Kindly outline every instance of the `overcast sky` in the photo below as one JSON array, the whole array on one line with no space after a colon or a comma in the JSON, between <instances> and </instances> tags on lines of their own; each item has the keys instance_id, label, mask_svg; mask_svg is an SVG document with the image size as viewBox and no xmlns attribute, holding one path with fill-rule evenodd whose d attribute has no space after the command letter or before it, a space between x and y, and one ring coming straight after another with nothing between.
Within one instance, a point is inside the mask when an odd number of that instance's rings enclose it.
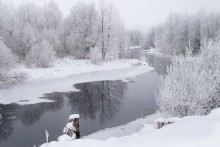
<instances>
[{"instance_id":1,"label":"overcast sky","mask_svg":"<svg viewBox=\"0 0 220 147\"><path fill-rule=\"evenodd\" d=\"M151 26L165 21L167 17L170 13L194 13L201 9L204 9L208 11L219 11L220 9L220 0L108 0L113 2L120 12L122 17L124 20L125 24L128 29L136 29L145 30ZM94 1L98 3L101 0L53 0L57 2L64 15L64 16L68 15L70 8L76 3L80 1L82 1L89 2ZM38 5L43 5L47 0L4 0L6 1L10 1L16 5L17 6L22 3L32 1Z\"/></svg>"}]
</instances>

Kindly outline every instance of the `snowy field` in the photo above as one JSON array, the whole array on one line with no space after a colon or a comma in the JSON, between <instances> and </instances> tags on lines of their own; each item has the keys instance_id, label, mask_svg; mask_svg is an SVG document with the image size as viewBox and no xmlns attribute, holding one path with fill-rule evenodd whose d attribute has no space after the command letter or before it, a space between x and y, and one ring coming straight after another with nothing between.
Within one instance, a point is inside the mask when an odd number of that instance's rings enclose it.
<instances>
[{"instance_id":1,"label":"snowy field","mask_svg":"<svg viewBox=\"0 0 220 147\"><path fill-rule=\"evenodd\" d=\"M76 146L85 147L134 147L132 146L141 147L202 147L219 147L220 142L219 138L220 134L220 109L212 110L212 113L206 116L195 116L185 117L181 119L176 123L164 126L162 129L156 129L152 121L157 117L154 115L144 118L139 119L122 126L120 126L110 129L108 129L94 133L79 140L59 142L53 141L48 144L44 144L40 147L72 147Z\"/></svg>"},{"instance_id":2,"label":"snowy field","mask_svg":"<svg viewBox=\"0 0 220 147\"><path fill-rule=\"evenodd\" d=\"M29 80L21 83L12 87L8 89L4 89L0 90L0 100L2 104L18 103L19 104L33 104L43 102L52 102L45 99L39 98L44 96L44 94L54 92L58 92L79 91L73 87L74 84L89 82L109 80L122 80L126 81L130 78L133 78L144 73L148 72L153 70L153 68L147 65L147 63L136 60L119 60L111 62L102 63L101 65L94 65L84 60L74 60L67 59L56 62L55 66L48 69L32 69L22 68L19 70L25 71L29 73Z\"/></svg>"}]
</instances>

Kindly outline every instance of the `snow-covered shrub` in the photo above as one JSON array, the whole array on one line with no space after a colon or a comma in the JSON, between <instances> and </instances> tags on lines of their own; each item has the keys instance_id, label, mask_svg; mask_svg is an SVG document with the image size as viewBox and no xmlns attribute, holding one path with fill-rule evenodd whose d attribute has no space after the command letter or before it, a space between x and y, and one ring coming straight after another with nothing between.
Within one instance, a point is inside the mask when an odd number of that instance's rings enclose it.
<instances>
[{"instance_id":1,"label":"snow-covered shrub","mask_svg":"<svg viewBox=\"0 0 220 147\"><path fill-rule=\"evenodd\" d=\"M0 88L3 87L7 87L11 85L22 81L26 78L26 74L18 71L14 71L12 70L16 65L16 58L13 54L11 50L0 40Z\"/></svg>"},{"instance_id":2,"label":"snow-covered shrub","mask_svg":"<svg viewBox=\"0 0 220 147\"><path fill-rule=\"evenodd\" d=\"M15 66L16 62L15 58L11 50L0 40L0 70L8 70Z\"/></svg>"},{"instance_id":3,"label":"snow-covered shrub","mask_svg":"<svg viewBox=\"0 0 220 147\"><path fill-rule=\"evenodd\" d=\"M208 104L207 108L210 113L211 109L216 109L214 108L220 107L220 41L216 43L212 42L207 43L209 44L204 46L207 46L207 49L205 49L205 48L201 50L202 54L202 61L201 61L205 68L207 72L207 79L208 77L211 78L213 81L212 86L210 86L210 90L211 90L214 92L212 97L209 98Z\"/></svg>"},{"instance_id":4,"label":"snow-covered shrub","mask_svg":"<svg viewBox=\"0 0 220 147\"><path fill-rule=\"evenodd\" d=\"M33 66L37 67L46 68L50 66L51 62L53 62L55 59L55 51L53 50L53 46L51 45L46 41L42 41L40 44L36 44L36 45L32 47L26 58L26 62L27 66L31 67Z\"/></svg>"},{"instance_id":5,"label":"snow-covered shrub","mask_svg":"<svg viewBox=\"0 0 220 147\"><path fill-rule=\"evenodd\" d=\"M16 62L15 58L11 50L0 40L0 81L6 81L6 80L8 77L8 73L12 67L13 68L15 66Z\"/></svg>"},{"instance_id":6,"label":"snow-covered shrub","mask_svg":"<svg viewBox=\"0 0 220 147\"><path fill-rule=\"evenodd\" d=\"M4 70L0 71L0 88L6 88L18 83L23 81L27 78L27 74L23 72L17 71L2 71Z\"/></svg>"},{"instance_id":7,"label":"snow-covered shrub","mask_svg":"<svg viewBox=\"0 0 220 147\"><path fill-rule=\"evenodd\" d=\"M218 106L217 103L220 99L217 95L219 90L220 76L220 57L219 52L220 48L219 44L214 44L211 42L206 49L202 49L201 56L199 57L192 57L190 51L187 51L187 56L179 56L174 59L172 65L168 67L166 76L162 78L160 85L158 94L156 95L157 103L159 106L161 111L164 115L181 117L191 115L204 115L208 113L212 109Z\"/></svg>"},{"instance_id":8,"label":"snow-covered shrub","mask_svg":"<svg viewBox=\"0 0 220 147\"><path fill-rule=\"evenodd\" d=\"M93 64L97 64L101 62L102 60L102 54L99 48L92 48L90 51L90 59Z\"/></svg>"}]
</instances>

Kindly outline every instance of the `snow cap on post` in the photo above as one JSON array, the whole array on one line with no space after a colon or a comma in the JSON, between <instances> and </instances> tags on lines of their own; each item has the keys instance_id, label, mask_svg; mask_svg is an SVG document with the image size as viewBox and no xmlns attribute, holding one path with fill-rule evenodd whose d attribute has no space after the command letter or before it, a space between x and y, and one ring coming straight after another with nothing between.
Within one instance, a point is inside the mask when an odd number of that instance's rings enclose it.
<instances>
[{"instance_id":1,"label":"snow cap on post","mask_svg":"<svg viewBox=\"0 0 220 147\"><path fill-rule=\"evenodd\" d=\"M159 118L154 121L156 124L157 122L164 123L165 121L165 119L163 118Z\"/></svg>"},{"instance_id":2,"label":"snow cap on post","mask_svg":"<svg viewBox=\"0 0 220 147\"><path fill-rule=\"evenodd\" d=\"M69 121L72 120L74 120L76 118L80 118L80 115L78 114L73 114L69 116Z\"/></svg>"}]
</instances>

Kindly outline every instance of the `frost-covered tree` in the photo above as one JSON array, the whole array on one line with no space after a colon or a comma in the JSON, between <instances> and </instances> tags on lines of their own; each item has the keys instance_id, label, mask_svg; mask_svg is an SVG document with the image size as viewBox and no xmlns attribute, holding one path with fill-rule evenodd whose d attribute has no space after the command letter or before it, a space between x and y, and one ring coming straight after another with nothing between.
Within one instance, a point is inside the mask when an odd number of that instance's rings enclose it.
<instances>
[{"instance_id":1,"label":"frost-covered tree","mask_svg":"<svg viewBox=\"0 0 220 147\"><path fill-rule=\"evenodd\" d=\"M54 60L55 58L55 51L53 50L53 46L46 41L43 41L39 44L37 44L32 47L26 58L26 64L30 67L34 66L35 67L40 67L45 68L49 67Z\"/></svg>"},{"instance_id":2,"label":"frost-covered tree","mask_svg":"<svg viewBox=\"0 0 220 147\"><path fill-rule=\"evenodd\" d=\"M144 48L150 49L151 48L155 48L155 31L153 26L148 32L145 38L144 44Z\"/></svg>"},{"instance_id":3,"label":"frost-covered tree","mask_svg":"<svg viewBox=\"0 0 220 147\"><path fill-rule=\"evenodd\" d=\"M114 52L120 52L121 49L119 48L121 47L124 36L123 28L123 22L121 21L119 12L115 8L111 3L107 3L106 1L102 0L99 6L98 13L99 11L99 23L100 21L99 28L99 34L100 38L98 41L98 45L100 49L101 47L102 56L102 60L104 60L107 58L111 58L115 55L111 54ZM123 33L123 34L120 35L120 33ZM118 55L118 54L116 55L117 57Z\"/></svg>"},{"instance_id":4,"label":"frost-covered tree","mask_svg":"<svg viewBox=\"0 0 220 147\"><path fill-rule=\"evenodd\" d=\"M142 35L140 31L138 30L130 30L129 33L130 38L131 42L131 46L140 46L141 44L142 39Z\"/></svg>"},{"instance_id":5,"label":"frost-covered tree","mask_svg":"<svg viewBox=\"0 0 220 147\"><path fill-rule=\"evenodd\" d=\"M119 16L118 11L114 8L112 4L107 3L103 0L96 9L95 3L88 3L90 4L83 3L79 3L73 7L69 16L65 19L64 24L64 33L63 37L64 47L69 53L79 58L84 58L89 57L91 49L95 48L100 50L102 53L102 60L112 57L112 52L121 53L123 52L124 42L124 33L125 33L123 24ZM117 57L119 56L117 53Z\"/></svg>"},{"instance_id":6,"label":"frost-covered tree","mask_svg":"<svg viewBox=\"0 0 220 147\"><path fill-rule=\"evenodd\" d=\"M13 54L11 50L12 49L9 49L0 39L0 69L1 71L6 70L8 70L14 67L16 62L16 59Z\"/></svg>"},{"instance_id":7,"label":"frost-covered tree","mask_svg":"<svg viewBox=\"0 0 220 147\"><path fill-rule=\"evenodd\" d=\"M123 23L120 18L118 11L114 8L112 4L102 1L102 8L96 7L95 3L84 3L82 2L75 5L71 10L70 14L63 20L62 14L57 4L52 0L46 2L44 6L41 7L36 5L32 2L26 2L15 8L11 5L5 4L0 0L0 37L2 41L18 58L21 63L28 58L27 55L33 54L33 48L35 48L45 41L52 46L57 56L70 55L76 56L78 58L89 58L91 49L95 48L102 52L102 59L122 58L124 53L124 48L127 48L127 35Z\"/></svg>"},{"instance_id":8,"label":"frost-covered tree","mask_svg":"<svg viewBox=\"0 0 220 147\"><path fill-rule=\"evenodd\" d=\"M20 73L13 73L12 74L11 69L15 67L16 63L16 59L11 50L12 49L9 49L0 39L0 87L1 87L5 84L13 82L15 82L20 79L21 75Z\"/></svg>"},{"instance_id":9,"label":"frost-covered tree","mask_svg":"<svg viewBox=\"0 0 220 147\"><path fill-rule=\"evenodd\" d=\"M91 48L90 53L90 59L92 63L97 64L102 61L102 54L99 48Z\"/></svg>"},{"instance_id":10,"label":"frost-covered tree","mask_svg":"<svg viewBox=\"0 0 220 147\"><path fill-rule=\"evenodd\" d=\"M162 53L167 54L180 54L185 53L187 47L189 47L189 41L193 50L193 54L199 54L201 50L201 48L204 48L203 40L219 40L220 28L220 14L218 13L211 13L205 12L203 9L196 14L192 15L187 14L183 15L176 15L174 14L169 16L165 23L159 25L154 27L154 29L150 29L145 39L145 45L147 48L152 47L159 49Z\"/></svg>"},{"instance_id":11,"label":"frost-covered tree","mask_svg":"<svg viewBox=\"0 0 220 147\"><path fill-rule=\"evenodd\" d=\"M69 51L72 55L74 55L79 58L85 58L89 53L91 48L95 46L98 39L97 15L97 11L94 3L90 3L88 4L80 2L71 9L71 11L70 15L66 17L65 24L65 34L67 38L66 41L67 47Z\"/></svg>"},{"instance_id":12,"label":"frost-covered tree","mask_svg":"<svg viewBox=\"0 0 220 147\"><path fill-rule=\"evenodd\" d=\"M118 34L117 36L118 40L117 38L118 42L118 47L117 45L118 51L118 56L120 59L125 57L125 50L127 46L126 37L128 36L126 36L127 34L124 27L123 23L119 23L118 26Z\"/></svg>"},{"instance_id":13,"label":"frost-covered tree","mask_svg":"<svg viewBox=\"0 0 220 147\"><path fill-rule=\"evenodd\" d=\"M207 48L202 49L201 56L192 58L192 52L187 50L186 56L179 56L174 59L172 64L167 70L167 76L163 77L160 85L159 91L156 97L160 110L164 114L170 116L176 116L181 117L191 115L204 115L210 112L212 109L220 106L219 103L220 99L218 94L220 89L219 87L220 83L220 44L214 44L211 41L207 47Z\"/></svg>"},{"instance_id":14,"label":"frost-covered tree","mask_svg":"<svg viewBox=\"0 0 220 147\"><path fill-rule=\"evenodd\" d=\"M42 33L42 40L46 40L47 41L53 46L54 50L58 53L65 52L63 51L63 47L61 44L62 40L61 42L63 36L62 35L62 22L63 18L62 13L57 4L52 0L51 0L41 9L43 9L43 13L45 20L45 24L44 29Z\"/></svg>"},{"instance_id":15,"label":"frost-covered tree","mask_svg":"<svg viewBox=\"0 0 220 147\"><path fill-rule=\"evenodd\" d=\"M9 4L4 4L1 0L0 2L0 35L3 42L10 48L12 48L13 43L14 39L13 37L15 30L15 26L14 28L15 22L14 11L15 11L13 6Z\"/></svg>"},{"instance_id":16,"label":"frost-covered tree","mask_svg":"<svg viewBox=\"0 0 220 147\"><path fill-rule=\"evenodd\" d=\"M38 7L33 3L25 3L18 7L18 8L16 11L16 16L15 14L16 22L15 28L16 26L15 39L16 37L15 44L16 46L14 47L15 51L21 60L26 58L26 56L34 44L37 43L39 37L41 37L40 35L44 27L45 21L43 14L40 8Z\"/></svg>"}]
</instances>

